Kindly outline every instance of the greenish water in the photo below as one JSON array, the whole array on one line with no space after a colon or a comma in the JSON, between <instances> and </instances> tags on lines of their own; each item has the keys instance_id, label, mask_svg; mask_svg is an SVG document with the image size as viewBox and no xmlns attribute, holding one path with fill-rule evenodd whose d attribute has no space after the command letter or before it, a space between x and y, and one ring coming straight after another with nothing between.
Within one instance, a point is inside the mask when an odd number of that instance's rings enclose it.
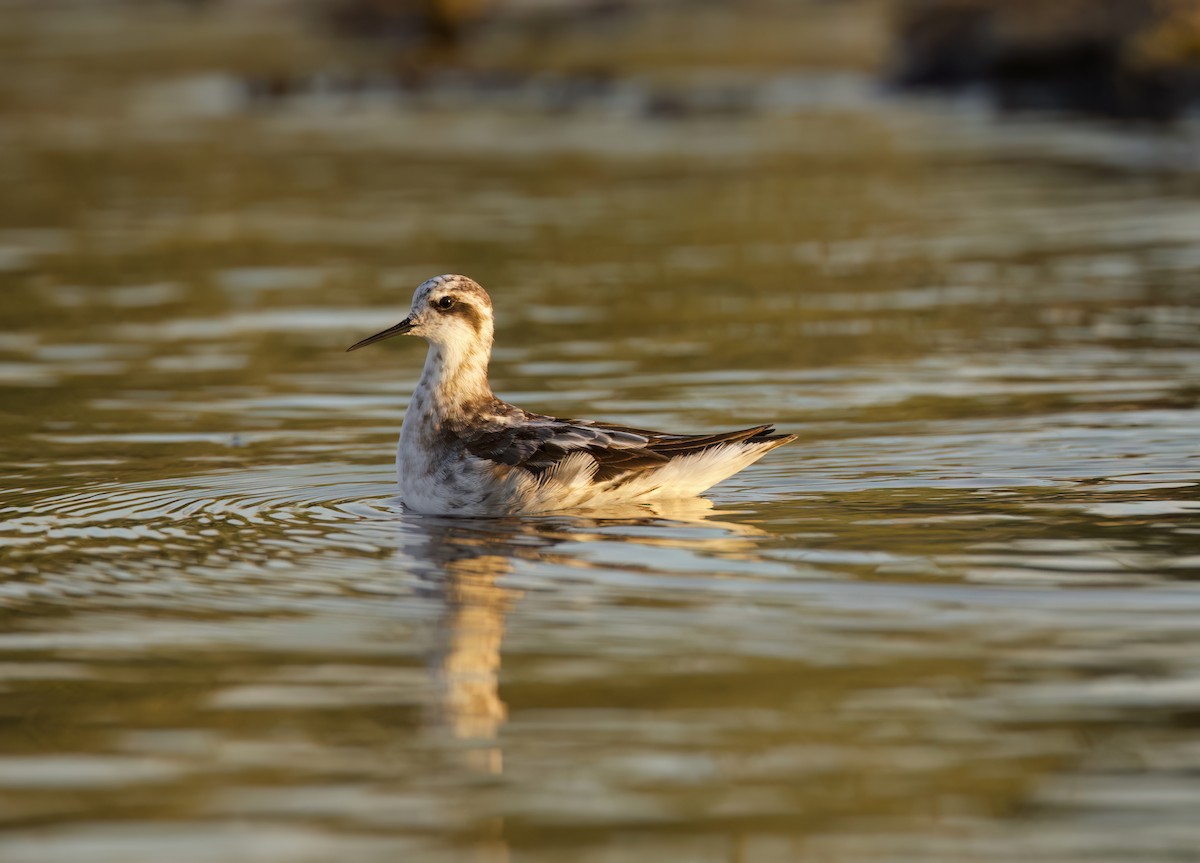
<instances>
[{"instance_id":1,"label":"greenish water","mask_svg":"<svg viewBox=\"0 0 1200 863\"><path fill-rule=\"evenodd\" d=\"M36 71L0 92L0 382L0 861L580 860L589 861L1191 860L1199 843L1200 708L1200 293L1200 202L1193 179L1113 168L1172 143L889 105L852 77L773 77L756 111L666 118L637 108L638 83L564 116L522 88L470 103L451 85L419 98L382 90L348 96L309 91L264 106L247 102L231 76L120 61L123 31L93 41L33 16L9 31L9 58ZM535 410L697 432L771 421L800 439L710 492L710 503L615 519L446 520L408 516L392 501L394 442L424 351L408 339L347 356L345 346L401 318L416 283L441 271L465 271L491 290L499 317L493 384L504 397ZM169 16L144 23L178 39L182 23Z\"/></svg>"}]
</instances>

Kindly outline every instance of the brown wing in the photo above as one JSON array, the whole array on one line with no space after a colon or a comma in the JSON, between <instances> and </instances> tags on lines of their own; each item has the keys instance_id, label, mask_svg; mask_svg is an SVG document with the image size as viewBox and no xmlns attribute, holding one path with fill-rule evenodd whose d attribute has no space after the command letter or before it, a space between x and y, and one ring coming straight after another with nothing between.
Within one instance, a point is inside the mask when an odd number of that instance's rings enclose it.
<instances>
[{"instance_id":1,"label":"brown wing","mask_svg":"<svg viewBox=\"0 0 1200 863\"><path fill-rule=\"evenodd\" d=\"M662 466L674 458L700 452L715 446L739 442L755 443L773 441L785 442L790 436L772 434L773 428L767 425L731 432L707 435L677 435L599 422L563 419L533 415L505 405L506 411L485 423L460 432L459 437L467 451L474 457L522 468L537 477L571 454L584 451L597 461L596 481L604 481Z\"/></svg>"}]
</instances>

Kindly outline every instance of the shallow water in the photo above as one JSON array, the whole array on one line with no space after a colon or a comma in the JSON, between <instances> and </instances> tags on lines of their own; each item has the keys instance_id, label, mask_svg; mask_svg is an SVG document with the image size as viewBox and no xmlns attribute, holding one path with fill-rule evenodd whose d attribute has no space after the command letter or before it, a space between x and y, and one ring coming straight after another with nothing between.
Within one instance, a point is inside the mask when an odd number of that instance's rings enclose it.
<instances>
[{"instance_id":1,"label":"shallow water","mask_svg":"<svg viewBox=\"0 0 1200 863\"><path fill-rule=\"evenodd\" d=\"M1045 123L989 138L988 119L859 97L805 106L799 98L738 117L666 119L628 110L620 94L565 119L519 91L463 109L457 90L436 90L424 105L310 93L262 108L220 76L83 85L108 56L49 31L12 56L49 64L83 95L69 106L6 91L0 220L2 426L0 520L0 860L15 861L504 859L606 861L1185 860L1199 847L1200 708L1200 388L1199 201L1191 179L1126 170L1107 157L1175 144L1090 133L1108 149L1078 148L1079 129ZM800 439L710 492L710 501L600 519L450 520L407 515L392 498L394 441L424 350L406 339L347 356L342 348L403 316L413 286L431 274L466 270L491 290L499 312L494 387L529 409L698 432L771 421ZM846 92L846 79L778 77L771 93Z\"/></svg>"}]
</instances>

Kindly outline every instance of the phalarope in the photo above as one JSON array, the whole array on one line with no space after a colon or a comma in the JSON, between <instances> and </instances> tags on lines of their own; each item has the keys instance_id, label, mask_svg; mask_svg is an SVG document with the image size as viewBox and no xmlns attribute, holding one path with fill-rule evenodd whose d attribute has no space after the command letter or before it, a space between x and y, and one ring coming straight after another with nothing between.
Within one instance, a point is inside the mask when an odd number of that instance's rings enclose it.
<instances>
[{"instance_id":1,"label":"phalarope","mask_svg":"<svg viewBox=\"0 0 1200 863\"><path fill-rule=\"evenodd\" d=\"M498 399L490 389L487 374L494 334L492 302L480 284L462 275L440 275L416 287L409 316L396 325L360 341L347 349L351 351L398 335L419 335L430 343L425 363L402 426L396 458L400 497L406 507L420 513L465 516L502 516L603 508L662 499L693 497L751 464L771 450L795 439L793 435L776 435L770 425L708 435L675 434L588 420L563 419L531 413Z\"/></svg>"}]
</instances>

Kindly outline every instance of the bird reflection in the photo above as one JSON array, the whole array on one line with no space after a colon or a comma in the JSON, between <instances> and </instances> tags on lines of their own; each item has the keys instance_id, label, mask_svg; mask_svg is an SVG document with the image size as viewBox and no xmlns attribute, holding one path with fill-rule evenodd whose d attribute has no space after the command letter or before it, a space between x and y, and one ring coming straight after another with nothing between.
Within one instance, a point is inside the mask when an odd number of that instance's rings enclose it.
<instances>
[{"instance_id":1,"label":"bird reflection","mask_svg":"<svg viewBox=\"0 0 1200 863\"><path fill-rule=\"evenodd\" d=\"M523 594L504 582L524 560L576 569L600 565L581 552L584 543L607 542L635 543L648 548L677 547L703 551L715 557L745 559L756 558L763 531L750 525L718 520L710 502L700 498L651 508L637 507L591 515L534 519L462 519L422 516L405 517L397 557L401 566L415 575L439 607L430 659L433 697L427 707L427 730L462 754L462 764L471 774L497 776L505 769L500 734L508 713L499 686L506 618ZM480 815L474 858L492 863L509 860L502 818ZM704 534L680 533L678 527L704 527Z\"/></svg>"},{"instance_id":2,"label":"bird reflection","mask_svg":"<svg viewBox=\"0 0 1200 863\"><path fill-rule=\"evenodd\" d=\"M588 516L535 519L459 519L422 516L406 520L399 555L404 566L414 572L441 603L430 663L435 695L428 711L430 728L463 745L467 765L475 771L496 775L503 771L503 755L497 739L508 712L498 690L506 616L522 593L500 583L521 559L575 568L592 566L588 560L572 552L571 545L586 541L633 541L646 546L701 547L717 556L743 558L753 556L761 530L750 525L716 520L710 501L697 499L606 511ZM675 536L665 529L660 536L639 531L636 537L621 532L620 527L664 526L663 522L719 529L721 534L701 539Z\"/></svg>"},{"instance_id":3,"label":"bird reflection","mask_svg":"<svg viewBox=\"0 0 1200 863\"><path fill-rule=\"evenodd\" d=\"M511 558L472 546L467 537L457 536L449 544L460 552L445 559L442 587L444 606L437 628L433 667L436 697L432 706L435 722L458 740L477 744L467 751L470 766L482 772L498 774L503 770L500 747L479 745L494 741L506 716L506 707L499 694L498 682L505 615L517 597L517 592L498 585L497 580L511 570Z\"/></svg>"},{"instance_id":4,"label":"bird reflection","mask_svg":"<svg viewBox=\"0 0 1200 863\"><path fill-rule=\"evenodd\" d=\"M418 517L406 522L398 558L417 575L440 606L430 660L434 696L427 711L429 729L464 745L466 764L474 771L498 775L503 769L502 753L495 741L507 712L499 693L499 672L506 615L520 593L497 582L512 571L515 557L536 557L541 549L552 545L555 540L542 538L534 526L509 521Z\"/></svg>"}]
</instances>

